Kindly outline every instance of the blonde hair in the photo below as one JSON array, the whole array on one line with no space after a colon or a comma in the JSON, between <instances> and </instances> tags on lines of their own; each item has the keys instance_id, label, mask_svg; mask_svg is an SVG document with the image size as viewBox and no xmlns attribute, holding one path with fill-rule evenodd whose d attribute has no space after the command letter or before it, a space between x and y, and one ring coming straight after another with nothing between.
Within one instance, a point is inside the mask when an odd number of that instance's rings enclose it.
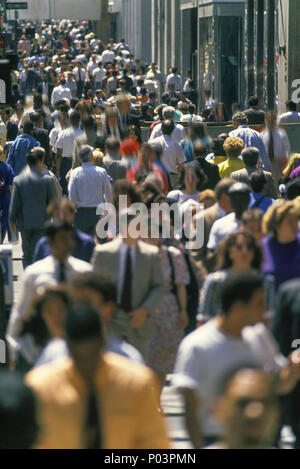
<instances>
[{"instance_id":1,"label":"blonde hair","mask_svg":"<svg viewBox=\"0 0 300 469\"><path fill-rule=\"evenodd\" d=\"M242 139L238 137L230 137L225 140L223 147L228 157L235 158L239 157L245 145Z\"/></svg>"},{"instance_id":2,"label":"blonde hair","mask_svg":"<svg viewBox=\"0 0 300 469\"><path fill-rule=\"evenodd\" d=\"M198 201L199 203L203 203L206 199L208 199L212 202L216 203L216 195L214 191L209 189L201 192L198 197Z\"/></svg>"},{"instance_id":3,"label":"blonde hair","mask_svg":"<svg viewBox=\"0 0 300 469\"><path fill-rule=\"evenodd\" d=\"M262 221L262 230L265 235L270 234L276 235L276 231L277 229L283 221L285 217L291 214L296 216L300 216L300 197L299 197L293 201L278 200L271 206L265 214Z\"/></svg>"},{"instance_id":4,"label":"blonde hair","mask_svg":"<svg viewBox=\"0 0 300 469\"><path fill-rule=\"evenodd\" d=\"M97 149L94 150L93 153L92 161L94 165L99 167L103 167L103 159L104 155L101 151L101 150L97 148Z\"/></svg>"}]
</instances>

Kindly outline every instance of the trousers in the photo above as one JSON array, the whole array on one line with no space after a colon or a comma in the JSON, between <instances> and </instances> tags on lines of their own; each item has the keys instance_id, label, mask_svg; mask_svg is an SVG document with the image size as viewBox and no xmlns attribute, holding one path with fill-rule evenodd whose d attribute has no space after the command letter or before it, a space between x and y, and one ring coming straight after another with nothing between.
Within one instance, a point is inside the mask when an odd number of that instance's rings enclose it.
<instances>
[{"instance_id":1,"label":"trousers","mask_svg":"<svg viewBox=\"0 0 300 469\"><path fill-rule=\"evenodd\" d=\"M31 230L21 230L22 247L23 253L23 265L24 269L33 263L33 258L35 247L40 238L44 235L44 230L40 229L33 229Z\"/></svg>"}]
</instances>

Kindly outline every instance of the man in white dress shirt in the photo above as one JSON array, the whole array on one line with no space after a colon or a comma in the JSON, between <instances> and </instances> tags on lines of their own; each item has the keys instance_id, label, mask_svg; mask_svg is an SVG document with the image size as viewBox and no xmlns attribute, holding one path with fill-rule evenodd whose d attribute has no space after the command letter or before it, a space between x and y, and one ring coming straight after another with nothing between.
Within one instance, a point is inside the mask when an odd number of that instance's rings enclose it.
<instances>
[{"instance_id":1,"label":"man in white dress shirt","mask_svg":"<svg viewBox=\"0 0 300 469\"><path fill-rule=\"evenodd\" d=\"M175 134L175 123L170 120L164 120L161 127L162 129L162 134L160 137L153 139L151 137L151 144L157 144L161 145L162 151L162 162L165 167L168 171L172 190L178 189L178 173L181 167L186 160L183 149L181 145L173 135ZM155 132L156 126L153 132Z\"/></svg>"},{"instance_id":2,"label":"man in white dress shirt","mask_svg":"<svg viewBox=\"0 0 300 469\"><path fill-rule=\"evenodd\" d=\"M69 183L69 197L77 208L77 213L75 219L75 227L93 236L98 219L96 212L99 204L106 202L111 202L112 198L112 190L109 178L105 169L92 165L93 148L85 144L80 150L79 155L82 165L72 171Z\"/></svg>"},{"instance_id":3,"label":"man in white dress shirt","mask_svg":"<svg viewBox=\"0 0 300 469\"><path fill-rule=\"evenodd\" d=\"M19 337L25 319L30 312L30 306L35 294L39 288L62 283L70 284L75 275L91 271L91 265L83 261L71 257L75 244L74 231L72 225L64 221L55 221L46 225L46 237L51 250L51 255L44 259L30 266L25 270L20 298L19 302L14 307L9 322L7 333L7 341L13 352L15 352L21 349L24 357L30 364L32 357L35 361L34 352L34 345L28 337Z\"/></svg>"},{"instance_id":4,"label":"man in white dress shirt","mask_svg":"<svg viewBox=\"0 0 300 469\"><path fill-rule=\"evenodd\" d=\"M67 196L67 187L66 176L70 170L72 166L73 148L74 150L75 139L80 136L84 133L80 126L80 115L76 110L70 115L70 120L71 126L63 130L59 133L57 141L55 146L55 150L57 155L57 161L56 165L57 169L57 177L60 177L63 193Z\"/></svg>"},{"instance_id":5,"label":"man in white dress shirt","mask_svg":"<svg viewBox=\"0 0 300 469\"><path fill-rule=\"evenodd\" d=\"M87 73L85 68L83 67L81 62L78 62L77 66L74 70L73 72L75 76L75 79L77 87L77 99L81 99L83 94L85 85L87 81Z\"/></svg>"},{"instance_id":6,"label":"man in white dress shirt","mask_svg":"<svg viewBox=\"0 0 300 469\"><path fill-rule=\"evenodd\" d=\"M70 100L72 99L72 94L70 88L67 86L65 78L64 78L60 80L60 85L54 88L52 93L51 102L52 107L54 108L56 103L61 100L61 99L66 98Z\"/></svg>"},{"instance_id":7,"label":"man in white dress shirt","mask_svg":"<svg viewBox=\"0 0 300 469\"><path fill-rule=\"evenodd\" d=\"M180 124L175 123L173 132L172 133L172 138L178 142L179 144L183 139L184 141L187 137L184 127ZM165 120L169 120L174 121L175 114L175 110L172 106L168 106L164 108L162 112L164 121ZM162 128L162 124L157 124L154 128L151 134L149 141L152 141L157 138L162 136L163 135Z\"/></svg>"}]
</instances>

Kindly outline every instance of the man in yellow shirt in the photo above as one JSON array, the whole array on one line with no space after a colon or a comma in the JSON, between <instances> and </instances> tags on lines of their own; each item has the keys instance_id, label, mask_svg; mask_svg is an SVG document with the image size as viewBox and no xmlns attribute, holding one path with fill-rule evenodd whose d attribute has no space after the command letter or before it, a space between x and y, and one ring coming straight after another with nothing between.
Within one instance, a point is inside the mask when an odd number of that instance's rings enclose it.
<instances>
[{"instance_id":1,"label":"man in yellow shirt","mask_svg":"<svg viewBox=\"0 0 300 469\"><path fill-rule=\"evenodd\" d=\"M120 356L104 352L104 344L103 329L98 313L86 304L73 306L67 314L65 322L65 333L71 358L65 358L33 370L26 377L26 382L35 392L38 399L41 430L39 446L46 449L167 449L169 445L162 417L157 410L158 396L157 384L150 370L144 366L132 362Z\"/></svg>"},{"instance_id":2,"label":"man in yellow shirt","mask_svg":"<svg viewBox=\"0 0 300 469\"><path fill-rule=\"evenodd\" d=\"M230 178L231 173L241 169L245 168L243 160L239 158L243 149L244 149L244 144L243 140L238 137L230 137L225 140L224 149L229 159L218 165L220 177L221 179L226 178Z\"/></svg>"}]
</instances>

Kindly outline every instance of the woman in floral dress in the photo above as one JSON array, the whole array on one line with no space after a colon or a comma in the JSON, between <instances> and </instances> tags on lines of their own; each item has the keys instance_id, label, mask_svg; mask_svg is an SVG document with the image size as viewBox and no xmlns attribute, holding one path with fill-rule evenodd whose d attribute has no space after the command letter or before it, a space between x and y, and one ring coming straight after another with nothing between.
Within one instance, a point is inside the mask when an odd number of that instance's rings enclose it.
<instances>
[{"instance_id":1,"label":"woman in floral dress","mask_svg":"<svg viewBox=\"0 0 300 469\"><path fill-rule=\"evenodd\" d=\"M165 292L153 314L154 318L154 327L150 338L147 359L147 365L157 374L162 392L165 383L166 375L173 371L174 362L179 344L182 339L184 334L184 330L188 323L188 318L186 308L186 286L190 280L187 266L182 252L178 249L172 246L162 245L159 239L147 239L146 242L159 247L160 251L159 257L161 262L165 286Z\"/></svg>"}]
</instances>

